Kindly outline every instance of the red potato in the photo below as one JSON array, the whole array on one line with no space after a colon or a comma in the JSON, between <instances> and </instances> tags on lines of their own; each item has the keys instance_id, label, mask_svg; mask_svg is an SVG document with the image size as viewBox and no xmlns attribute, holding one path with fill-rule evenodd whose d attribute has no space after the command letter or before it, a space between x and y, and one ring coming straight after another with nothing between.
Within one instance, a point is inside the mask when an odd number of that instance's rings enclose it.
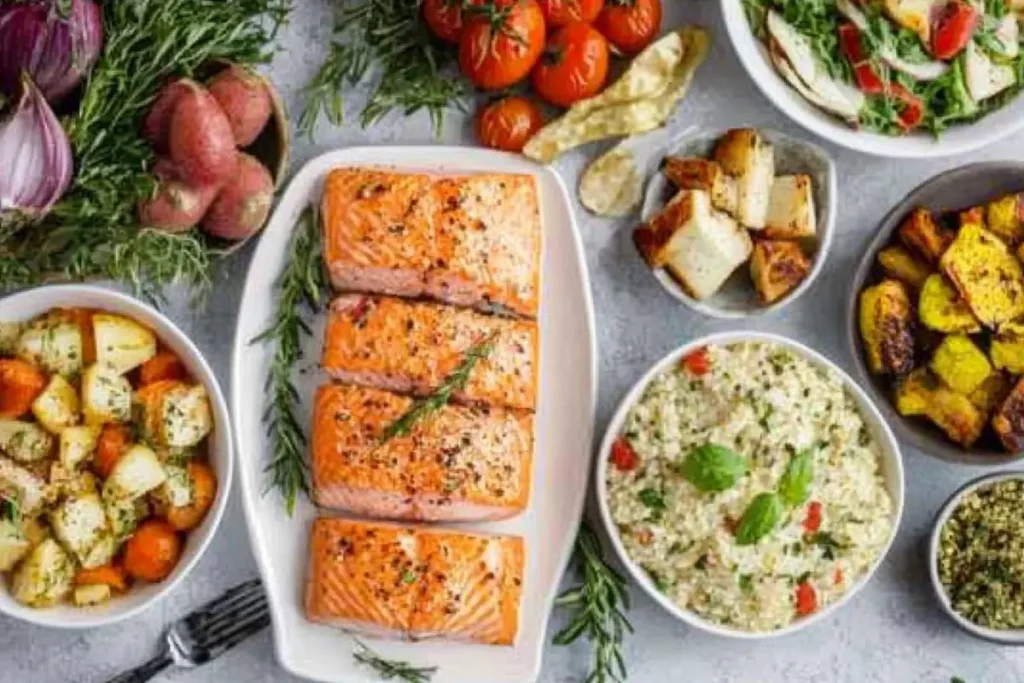
<instances>
[{"instance_id":1,"label":"red potato","mask_svg":"<svg viewBox=\"0 0 1024 683\"><path fill-rule=\"evenodd\" d=\"M184 232L198 224L214 200L218 189L217 185L209 185L202 187L191 187L182 180L178 169L170 159L160 158L152 170L158 181L153 195L140 201L138 209L140 222L144 225L153 227L172 233Z\"/></svg>"},{"instance_id":2,"label":"red potato","mask_svg":"<svg viewBox=\"0 0 1024 683\"><path fill-rule=\"evenodd\" d=\"M265 82L259 75L247 68L235 65L215 76L208 86L209 93L217 100L230 122L236 145L240 147L247 147L254 142L265 127L271 116L272 106L270 95Z\"/></svg>"},{"instance_id":3,"label":"red potato","mask_svg":"<svg viewBox=\"0 0 1024 683\"><path fill-rule=\"evenodd\" d=\"M143 124L143 133L145 138L150 141L155 150L161 153L167 153L170 120L180 96L189 91L190 87L199 87L196 83L188 79L180 79L167 84L161 91L150 110Z\"/></svg>"},{"instance_id":4,"label":"red potato","mask_svg":"<svg viewBox=\"0 0 1024 683\"><path fill-rule=\"evenodd\" d=\"M196 187L220 184L233 175L237 164L237 153L230 122L217 101L203 87L190 82L188 90L180 96L170 121L169 138L170 155L178 169L181 177L187 184Z\"/></svg>"},{"instance_id":5,"label":"red potato","mask_svg":"<svg viewBox=\"0 0 1024 683\"><path fill-rule=\"evenodd\" d=\"M240 240L258 231L265 222L273 202L274 182L269 171L254 157L240 152L237 170L223 186L201 223L204 230L210 235L227 240Z\"/></svg>"}]
</instances>

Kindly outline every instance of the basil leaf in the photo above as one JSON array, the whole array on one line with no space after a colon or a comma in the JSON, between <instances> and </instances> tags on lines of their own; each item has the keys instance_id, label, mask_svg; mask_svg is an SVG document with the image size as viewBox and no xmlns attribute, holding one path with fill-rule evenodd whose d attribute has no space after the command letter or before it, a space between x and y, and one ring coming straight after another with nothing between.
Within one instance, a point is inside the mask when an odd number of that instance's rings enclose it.
<instances>
[{"instance_id":1,"label":"basil leaf","mask_svg":"<svg viewBox=\"0 0 1024 683\"><path fill-rule=\"evenodd\" d=\"M755 544L770 533L778 524L784 513L784 508L779 496L774 493L761 493L753 499L736 526L735 535L737 544L742 546Z\"/></svg>"},{"instance_id":2,"label":"basil leaf","mask_svg":"<svg viewBox=\"0 0 1024 683\"><path fill-rule=\"evenodd\" d=\"M809 497L814 474L813 467L813 452L809 449L805 449L792 457L778 484L778 493L783 503L790 507L796 507L804 503Z\"/></svg>"},{"instance_id":3,"label":"basil leaf","mask_svg":"<svg viewBox=\"0 0 1024 683\"><path fill-rule=\"evenodd\" d=\"M678 469L679 473L688 481L703 492L717 492L729 489L743 476L747 473L747 464L743 458L728 448L713 444L707 444L691 451Z\"/></svg>"},{"instance_id":4,"label":"basil leaf","mask_svg":"<svg viewBox=\"0 0 1024 683\"><path fill-rule=\"evenodd\" d=\"M638 493L638 498L642 504L651 509L656 511L665 510L667 506L661 492L653 488L645 488Z\"/></svg>"}]
</instances>

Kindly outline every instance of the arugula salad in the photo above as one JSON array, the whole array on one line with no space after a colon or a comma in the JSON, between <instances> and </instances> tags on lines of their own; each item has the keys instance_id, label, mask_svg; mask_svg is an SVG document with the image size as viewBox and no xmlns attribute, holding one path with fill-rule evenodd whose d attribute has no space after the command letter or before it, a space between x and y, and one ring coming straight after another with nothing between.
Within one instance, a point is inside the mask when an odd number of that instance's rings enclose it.
<instances>
[{"instance_id":1,"label":"arugula salad","mask_svg":"<svg viewBox=\"0 0 1024 683\"><path fill-rule=\"evenodd\" d=\"M890 135L902 135L915 130L938 134L952 125L971 123L1004 106L1024 88L1024 54L1021 50L1020 22L1024 20L1024 0L742 0L751 27L767 47L771 62L783 78L810 103L856 127Z\"/></svg>"}]
</instances>

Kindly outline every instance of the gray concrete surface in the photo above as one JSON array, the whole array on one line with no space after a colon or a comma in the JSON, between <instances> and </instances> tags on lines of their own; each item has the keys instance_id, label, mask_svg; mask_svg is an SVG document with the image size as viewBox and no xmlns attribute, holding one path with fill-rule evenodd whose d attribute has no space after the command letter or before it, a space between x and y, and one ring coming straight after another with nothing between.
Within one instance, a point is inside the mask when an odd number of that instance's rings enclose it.
<instances>
[{"instance_id":1,"label":"gray concrete surface","mask_svg":"<svg viewBox=\"0 0 1024 683\"><path fill-rule=\"evenodd\" d=\"M923 564L922 543L936 509L958 485L984 470L945 464L906 448L907 506L897 542L872 583L834 618L793 637L753 644L714 639L678 624L639 594L629 615L637 630L625 646L631 682L784 683L947 683L956 675L971 683L1010 683L1024 681L1024 650L1000 647L969 638L948 622L933 605ZM6 683L100 682L151 655L166 623L256 573L237 496L211 548L184 586L162 603L128 624L83 632L47 630L0 618L0 681ZM737 326L709 320L681 308L662 291L633 251L628 223L593 219L577 206L593 286L599 333L601 386L597 430L598 438L621 395L654 360L690 337ZM843 312L855 262L884 213L908 190L940 171L972 161L1013 158L1024 154L1024 137L1019 136L966 157L926 162L887 162L826 145L837 161L841 191L838 235L824 273L804 299L786 311L748 324L749 328L786 334L809 344L850 370L851 365L843 340ZM713 52L671 125L771 127L807 137L763 99L737 63L720 25L716 0L666 0L666 28L689 20L709 26L716 34ZM227 387L230 343L248 251L235 255L220 274L216 293L207 311L195 312L179 296L169 312L195 339ZM317 67L328 32L330 13L326 0L298 0L292 23L282 34L282 48L270 70L294 113L299 112L299 89ZM338 130L322 126L315 141L297 140L294 152L295 167L324 150L359 144L429 143L433 140L427 117L391 118L370 130L359 129L357 117L361 104L358 92L346 104L350 122ZM275 664L270 637L264 633L200 670L169 674L159 680L187 683L262 682L290 680ZM546 655L542 683L583 682L590 665L590 652L582 644L566 649L552 647ZM589 148L560 160L558 170L573 187L585 162L600 150ZM440 141L449 144L472 144L466 117L451 115ZM242 461L258 455L238 453Z\"/></svg>"}]
</instances>

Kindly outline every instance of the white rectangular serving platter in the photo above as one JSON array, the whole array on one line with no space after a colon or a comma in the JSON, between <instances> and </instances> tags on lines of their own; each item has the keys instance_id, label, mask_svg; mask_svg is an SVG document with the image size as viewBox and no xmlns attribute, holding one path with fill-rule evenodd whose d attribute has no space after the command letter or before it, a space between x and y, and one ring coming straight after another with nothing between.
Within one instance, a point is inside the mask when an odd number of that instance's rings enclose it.
<instances>
[{"instance_id":1,"label":"white rectangular serving platter","mask_svg":"<svg viewBox=\"0 0 1024 683\"><path fill-rule=\"evenodd\" d=\"M473 148L379 146L336 150L314 159L298 172L284 192L253 256L245 285L234 345L231 396L237 440L240 488L254 551L269 595L277 659L290 673L314 680L344 683L378 682L377 674L354 660L352 635L305 620L303 609L309 527L319 511L304 499L289 519L279 494L268 490L268 477L264 471L272 450L261 418L265 408L265 382L273 351L269 344L250 344L272 321L277 292L275 283L286 263L293 228L305 207L320 200L324 178L332 167L367 166L437 174L488 172L529 174L537 179L543 230L540 377L533 484L529 507L523 515L501 522L463 524L466 529L520 535L526 539L527 560L518 637L513 647L484 646L435 640L408 642L362 638L383 657L439 668L431 683L527 683L538 679L552 605L569 558L582 512L591 457L592 434L597 390L597 359L593 307L584 256L566 189L553 170L516 155ZM321 313L303 346L305 357L294 380L303 400L299 417L308 426L312 395L325 376L317 370L325 317Z\"/></svg>"}]
</instances>

